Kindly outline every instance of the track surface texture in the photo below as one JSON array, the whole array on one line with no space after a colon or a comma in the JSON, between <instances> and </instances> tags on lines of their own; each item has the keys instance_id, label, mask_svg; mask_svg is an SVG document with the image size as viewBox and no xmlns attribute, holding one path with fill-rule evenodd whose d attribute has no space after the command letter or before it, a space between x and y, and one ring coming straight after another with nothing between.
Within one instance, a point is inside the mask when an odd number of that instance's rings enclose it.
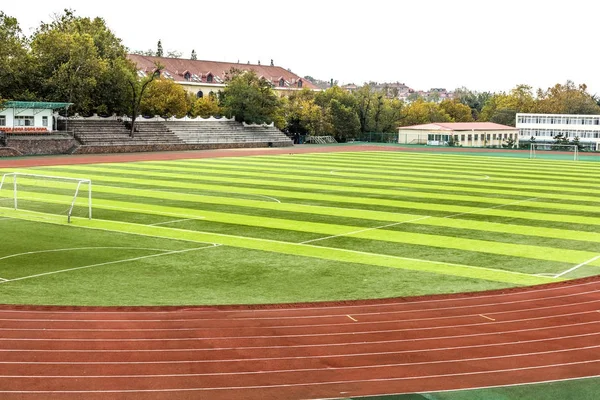
<instances>
[{"instance_id":1,"label":"track surface texture","mask_svg":"<svg viewBox=\"0 0 600 400\"><path fill-rule=\"evenodd\" d=\"M587 279L521 289L468 294L340 303L242 307L141 308L85 308L6 306L0 308L0 399L245 399L315 399L475 388L577 378L597 375L600 367L600 278Z\"/></svg>"},{"instance_id":2,"label":"track surface texture","mask_svg":"<svg viewBox=\"0 0 600 400\"><path fill-rule=\"evenodd\" d=\"M0 306L0 396L3 400L24 399L262 399L317 399L434 391L520 384L596 376L600 368L600 279L595 277L542 286L467 294L335 303L259 306L145 308L111 308ZM196 157L190 153L161 153L152 155L113 156L3 160L0 165L21 166L77 163ZM256 151L215 152L211 156L254 155ZM198 152L198 157L210 156L211 152ZM338 151L358 151L340 147Z\"/></svg>"}]
</instances>

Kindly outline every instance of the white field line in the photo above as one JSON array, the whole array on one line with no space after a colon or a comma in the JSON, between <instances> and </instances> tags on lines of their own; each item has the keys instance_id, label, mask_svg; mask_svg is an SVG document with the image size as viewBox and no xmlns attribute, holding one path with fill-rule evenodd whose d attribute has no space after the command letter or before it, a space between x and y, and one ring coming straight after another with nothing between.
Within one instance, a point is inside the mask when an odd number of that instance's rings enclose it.
<instances>
[{"instance_id":1,"label":"white field line","mask_svg":"<svg viewBox=\"0 0 600 400\"><path fill-rule=\"evenodd\" d=\"M123 378L148 378L181 377L217 376L240 375L275 374L299 372L330 371L337 371L388 368L407 366L422 366L429 365L465 363L481 361L502 359L512 357L525 357L589 350L600 348L600 344L591 346L577 347L572 348L534 352L502 355L485 357L462 358L456 359L399 363L377 364L371 364L356 366L335 367L331 366L316 368L305 368L249 371L225 372L202 373L158 374L91 375L0 375L0 378L22 378L45 379L94 379L110 377ZM600 361L599 359L589 361Z\"/></svg>"},{"instance_id":2,"label":"white field line","mask_svg":"<svg viewBox=\"0 0 600 400\"><path fill-rule=\"evenodd\" d=\"M0 221L5 220L10 220L15 218L9 217L2 217L1 219L0 217Z\"/></svg>"},{"instance_id":3,"label":"white field line","mask_svg":"<svg viewBox=\"0 0 600 400\"><path fill-rule=\"evenodd\" d=\"M298 243L301 244L306 244L318 241L334 238L338 237L351 235L368 231L374 230L381 229L402 224L407 223L413 222L426 219L432 216L426 216L410 220L397 222L376 227L362 229L346 233L335 235L314 239Z\"/></svg>"},{"instance_id":4,"label":"white field line","mask_svg":"<svg viewBox=\"0 0 600 400\"><path fill-rule=\"evenodd\" d=\"M6 280L8 279L1 278L0 277L0 282L8 281Z\"/></svg>"},{"instance_id":5,"label":"white field line","mask_svg":"<svg viewBox=\"0 0 600 400\"><path fill-rule=\"evenodd\" d=\"M600 255L596 256L591 259L573 267L565 271L554 276L554 278L558 278L566 274L574 271L581 267L593 262L600 258Z\"/></svg>"},{"instance_id":6,"label":"white field line","mask_svg":"<svg viewBox=\"0 0 600 400\"><path fill-rule=\"evenodd\" d=\"M214 245L197 248L174 251L164 252L160 254L156 254L115 261L101 263L78 267L54 271L38 274L22 277L1 281L0 284L28 279L55 274L77 270L90 268L95 267L115 264L145 259L162 256L182 253L192 251L216 247L220 246L220 244L212 244Z\"/></svg>"},{"instance_id":7,"label":"white field line","mask_svg":"<svg viewBox=\"0 0 600 400\"><path fill-rule=\"evenodd\" d=\"M131 250L146 250L164 252L169 252L170 250L151 248L124 247L102 247L99 246L95 247L87 247L69 248L57 249L34 251L14 254L2 257L0 257L0 261L7 259L21 256L35 254L57 252L67 251L88 250L112 249Z\"/></svg>"},{"instance_id":8,"label":"white field line","mask_svg":"<svg viewBox=\"0 0 600 400\"><path fill-rule=\"evenodd\" d=\"M242 336L198 336L170 338L58 338L6 338L0 337L0 341L5 342L44 342L48 341L59 342L168 342L197 341L213 340L214 341L248 339L300 338L348 336L354 337L355 336L380 334L385 333L395 333L417 331L432 331L448 329L469 328L485 326L511 324L522 322L529 322L564 317L580 316L586 314L595 314L597 311L587 311L583 312L560 314L529 318L483 322L441 326L420 327L412 328L368 330L347 332L318 333L296 334L281 334ZM412 319L411 322L425 320L434 320L437 318ZM502 334L507 332L502 331L500 332L496 331L487 334ZM452 337L462 337L470 335L449 336ZM580 304L594 303L598 301L592 301ZM421 340L429 340L433 338L424 338ZM566 304L562 307L570 307L570 305ZM600 321L593 321L593 323L600 323ZM358 343L372 343L362 341ZM408 339L414 341L421 339ZM289 346L279 346L286 348ZM269 346L269 348L278 346Z\"/></svg>"},{"instance_id":9,"label":"white field line","mask_svg":"<svg viewBox=\"0 0 600 400\"><path fill-rule=\"evenodd\" d=\"M237 314L241 312L251 312L252 314L264 312L277 312L284 311L288 312L314 310L327 310L365 308L378 308L391 306L436 303L447 303L453 301L475 300L501 297L503 299L509 296L521 295L531 293L539 293L557 291L561 291L567 288L571 289L591 285L599 285L600 281L593 281L564 286L558 286L540 289L533 289L525 291L512 291L507 293L478 295L467 297L424 300L409 302L404 301L396 302L352 305L322 306L287 308L269 308L222 310L215 309L207 311L202 309L194 309L194 306L179 311L192 312L200 314L207 313L212 313L217 310L222 313L229 311ZM18 314L26 313L31 314L75 314L79 315L86 314L122 314L122 311L89 311L83 310L79 311L52 310L54 311L24 310L0 309L0 313L3 314L7 313ZM500 304L513 304L540 300L540 298L535 298L508 302L488 303L482 304L486 306ZM172 314L178 311L136 311L136 314ZM594 293L597 291L590 291L588 292L578 293L549 297L550 299L590 293ZM433 310L475 307L475 305L428 309ZM282 318L280 317L254 317L250 318L232 318L235 319L259 319ZM320 316L305 316L293 317L289 316L285 318L311 318ZM162 236L148 235L146 236L163 238ZM406 310L394 312L409 312L415 310ZM138 233L129 233L133 235L142 235ZM186 239L178 239L184 241L191 241ZM94 229L103 230L100 228L92 228ZM381 314L378 312L371 314Z\"/></svg>"},{"instance_id":10,"label":"white field line","mask_svg":"<svg viewBox=\"0 0 600 400\"><path fill-rule=\"evenodd\" d=\"M204 219L204 217L200 217L198 218L194 218L180 219L168 221L158 223L150 224L147 225L151 226L157 226L162 225L175 223L179 222L197 220Z\"/></svg>"},{"instance_id":11,"label":"white field line","mask_svg":"<svg viewBox=\"0 0 600 400\"><path fill-rule=\"evenodd\" d=\"M429 352L448 351L516 345L521 345L544 342L551 342L561 340L581 338L600 335L598 332L594 332L578 335L574 335L519 341L491 343L463 346L442 347L410 350L389 351L316 355L302 356L268 357L241 358L229 359L204 359L182 360L126 361L0 361L0 365L8 364L37 365L129 365L154 364L203 364L238 363L264 361L273 361L315 359L368 357L386 355L396 355ZM156 352L165 351L179 351L183 353L191 351L203 351L207 349L155 349L153 350L143 350ZM0 352L13 351L21 351L16 349L9 350L0 350ZM136 352L136 350L125 350L125 352ZM124 350L113 350L118 353ZM87 350L80 350L78 352L84 352ZM26 351L36 351L30 349Z\"/></svg>"},{"instance_id":12,"label":"white field line","mask_svg":"<svg viewBox=\"0 0 600 400\"><path fill-rule=\"evenodd\" d=\"M463 215L471 214L475 214L480 212L486 210L494 209L504 207L521 203L536 200L539 198L528 198L530 199L521 200L505 204L498 205L490 207L483 208L479 208L476 210L468 212L461 213L450 215L443 217L444 218L451 218Z\"/></svg>"},{"instance_id":13,"label":"white field line","mask_svg":"<svg viewBox=\"0 0 600 400\"><path fill-rule=\"evenodd\" d=\"M378 382L383 383L387 382L445 378L450 377L465 377L483 375L492 375L502 373L513 373L519 371L536 370L599 363L600 359L592 359L583 361L569 362L523 367L456 373L429 375L385 378L357 379L298 383L286 384L272 384L249 386L228 386L206 387L171 388L157 389L119 389L97 390L0 390L0 393L41 394L51 393L55 394L80 393L137 393L201 392L211 391L240 390L275 388L323 386L330 385L345 385L355 383L369 383Z\"/></svg>"}]
</instances>

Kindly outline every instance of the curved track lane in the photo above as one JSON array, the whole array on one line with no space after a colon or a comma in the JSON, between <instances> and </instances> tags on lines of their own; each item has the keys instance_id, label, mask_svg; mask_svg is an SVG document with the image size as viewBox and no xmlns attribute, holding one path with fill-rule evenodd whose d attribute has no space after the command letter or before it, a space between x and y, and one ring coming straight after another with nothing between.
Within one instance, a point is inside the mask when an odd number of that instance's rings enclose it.
<instances>
[{"instance_id":1,"label":"curved track lane","mask_svg":"<svg viewBox=\"0 0 600 400\"><path fill-rule=\"evenodd\" d=\"M108 398L147 399L315 399L459 389L538 382L596 376L600 366L600 278L587 279L524 289L455 295L341 303L240 307L136 308L85 308L6 306L0 307L0 398L5 399L103 399Z\"/></svg>"}]
</instances>

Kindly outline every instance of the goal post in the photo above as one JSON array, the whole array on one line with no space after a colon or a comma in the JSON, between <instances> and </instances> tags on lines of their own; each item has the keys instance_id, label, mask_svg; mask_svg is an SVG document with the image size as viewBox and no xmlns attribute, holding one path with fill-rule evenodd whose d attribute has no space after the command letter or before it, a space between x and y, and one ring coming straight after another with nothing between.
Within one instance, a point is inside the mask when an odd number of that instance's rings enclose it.
<instances>
[{"instance_id":1,"label":"goal post","mask_svg":"<svg viewBox=\"0 0 600 400\"><path fill-rule=\"evenodd\" d=\"M530 143L530 151L529 158L533 159L537 158L539 151L560 151L564 148L564 151L573 151L573 160L575 161L579 160L579 146L575 144L565 144L543 143Z\"/></svg>"},{"instance_id":2,"label":"goal post","mask_svg":"<svg viewBox=\"0 0 600 400\"><path fill-rule=\"evenodd\" d=\"M3 173L0 183L0 206L45 213L66 215L70 224L72 216L92 218L92 183L90 179L55 176L15 172Z\"/></svg>"}]
</instances>

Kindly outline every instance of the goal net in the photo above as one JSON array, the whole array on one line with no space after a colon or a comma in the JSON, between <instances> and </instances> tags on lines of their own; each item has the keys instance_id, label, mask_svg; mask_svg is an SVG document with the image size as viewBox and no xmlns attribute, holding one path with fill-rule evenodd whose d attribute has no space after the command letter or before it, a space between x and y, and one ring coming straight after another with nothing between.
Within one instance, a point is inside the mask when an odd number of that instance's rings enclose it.
<instances>
[{"instance_id":1,"label":"goal net","mask_svg":"<svg viewBox=\"0 0 600 400\"><path fill-rule=\"evenodd\" d=\"M531 143L530 148L530 159L538 158L542 154L548 154L552 152L556 154L556 152L566 152L572 154L573 160L577 161L579 158L579 149L578 145L574 144L564 144L542 143Z\"/></svg>"},{"instance_id":2,"label":"goal net","mask_svg":"<svg viewBox=\"0 0 600 400\"><path fill-rule=\"evenodd\" d=\"M87 179L31 174L14 172L3 174L0 183L0 207L52 214L65 215L70 223L72 217L92 219L92 185L91 180Z\"/></svg>"}]
</instances>

